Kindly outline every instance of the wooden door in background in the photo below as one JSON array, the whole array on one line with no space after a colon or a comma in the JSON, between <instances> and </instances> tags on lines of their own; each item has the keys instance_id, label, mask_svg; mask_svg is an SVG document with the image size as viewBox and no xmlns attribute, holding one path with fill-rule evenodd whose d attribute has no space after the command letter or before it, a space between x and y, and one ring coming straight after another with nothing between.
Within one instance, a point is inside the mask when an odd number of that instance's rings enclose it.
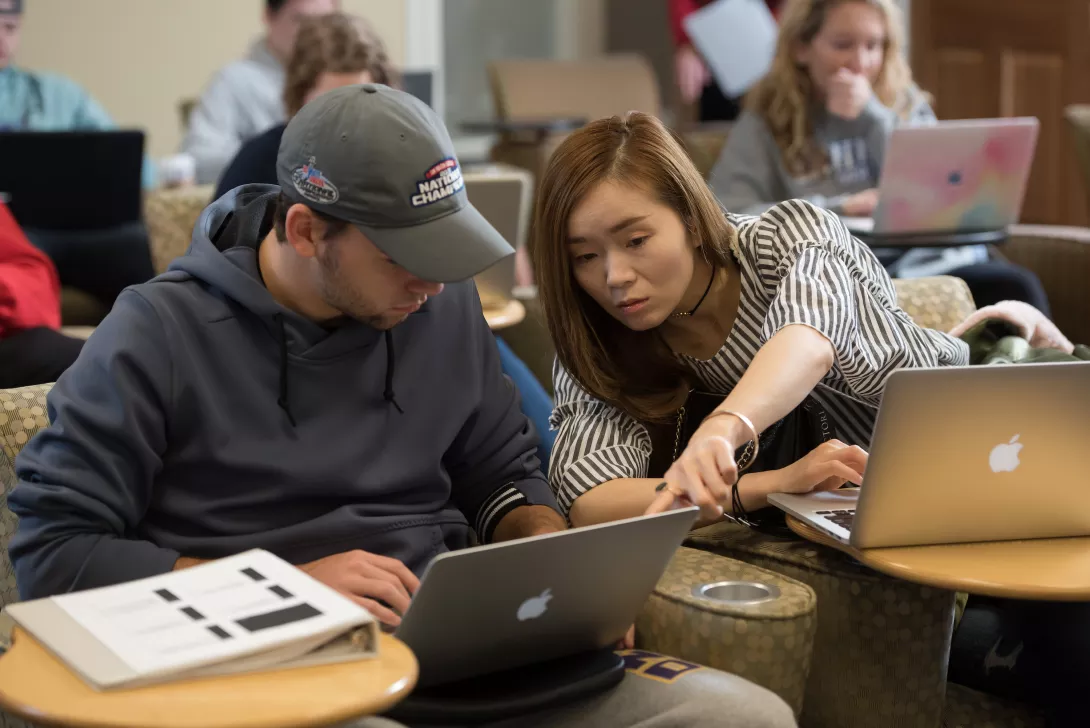
<instances>
[{"instance_id":1,"label":"wooden door in background","mask_svg":"<svg viewBox=\"0 0 1090 728\"><path fill-rule=\"evenodd\" d=\"M940 119L1034 116L1040 120L1040 134L1022 215L1023 223L1086 225L1090 220L1086 206L1087 192L1063 112L1068 104L1090 102L1090 0L911 0L911 56L914 73L920 86L934 95L936 113Z\"/></svg>"}]
</instances>

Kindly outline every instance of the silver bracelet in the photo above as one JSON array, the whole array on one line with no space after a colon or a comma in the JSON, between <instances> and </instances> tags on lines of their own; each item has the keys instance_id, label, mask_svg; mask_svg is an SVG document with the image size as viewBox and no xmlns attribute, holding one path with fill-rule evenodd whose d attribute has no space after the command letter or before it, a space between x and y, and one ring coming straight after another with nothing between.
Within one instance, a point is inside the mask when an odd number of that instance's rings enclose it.
<instances>
[{"instance_id":1,"label":"silver bracelet","mask_svg":"<svg viewBox=\"0 0 1090 728\"><path fill-rule=\"evenodd\" d=\"M738 472L740 474L749 468L755 460L759 451L759 435L752 421L746 416L738 412L729 410L716 410L706 417L704 423L716 416L733 416L740 420L750 431L752 435L753 450L744 467L740 468Z\"/></svg>"}]
</instances>

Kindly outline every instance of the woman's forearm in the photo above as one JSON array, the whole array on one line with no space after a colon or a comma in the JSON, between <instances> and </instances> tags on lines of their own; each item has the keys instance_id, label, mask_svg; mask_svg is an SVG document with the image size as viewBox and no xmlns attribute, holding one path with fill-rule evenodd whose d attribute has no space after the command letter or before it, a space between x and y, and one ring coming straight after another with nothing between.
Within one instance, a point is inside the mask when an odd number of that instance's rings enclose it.
<instances>
[{"instance_id":1,"label":"woman's forearm","mask_svg":"<svg viewBox=\"0 0 1090 728\"><path fill-rule=\"evenodd\" d=\"M643 515L658 494L655 489L663 479L631 478L627 479L617 479L603 483L578 497L574 502L568 515L573 527L588 526ZM748 512L767 506L767 495L777 491L777 471L744 474L738 485L743 507ZM731 502L721 504L727 513L731 512ZM696 526L708 525L712 522L701 520Z\"/></svg>"},{"instance_id":2,"label":"woman's forearm","mask_svg":"<svg viewBox=\"0 0 1090 728\"><path fill-rule=\"evenodd\" d=\"M573 503L569 513L571 524L576 527L590 525L639 516L644 513L656 496L655 487L661 483L662 479L636 478L625 478L604 482L579 496Z\"/></svg>"},{"instance_id":3,"label":"woman's forearm","mask_svg":"<svg viewBox=\"0 0 1090 728\"><path fill-rule=\"evenodd\" d=\"M757 353L737 385L716 411L735 411L748 417L760 433L796 408L831 369L835 359L835 353L831 342L815 329L804 325L790 325L775 334ZM729 417L724 419L731 423L732 442L740 444L750 439L749 430L739 419Z\"/></svg>"}]
</instances>

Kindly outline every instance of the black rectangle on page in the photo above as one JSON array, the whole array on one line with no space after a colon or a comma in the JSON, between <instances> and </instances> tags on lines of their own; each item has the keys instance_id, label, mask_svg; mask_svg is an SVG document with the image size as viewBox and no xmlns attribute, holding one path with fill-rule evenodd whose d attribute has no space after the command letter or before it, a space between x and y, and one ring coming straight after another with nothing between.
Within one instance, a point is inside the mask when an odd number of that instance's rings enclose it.
<instances>
[{"instance_id":1,"label":"black rectangle on page","mask_svg":"<svg viewBox=\"0 0 1090 728\"><path fill-rule=\"evenodd\" d=\"M179 600L179 598L167 589L158 589L155 593L165 601L168 602L174 602Z\"/></svg>"},{"instance_id":2,"label":"black rectangle on page","mask_svg":"<svg viewBox=\"0 0 1090 728\"><path fill-rule=\"evenodd\" d=\"M292 607L256 615L237 621L238 625L251 633L300 621L322 615L318 609L308 604L304 603Z\"/></svg>"},{"instance_id":3,"label":"black rectangle on page","mask_svg":"<svg viewBox=\"0 0 1090 728\"><path fill-rule=\"evenodd\" d=\"M221 627L216 625L212 625L207 628L210 632L221 639L230 639L232 636Z\"/></svg>"},{"instance_id":4,"label":"black rectangle on page","mask_svg":"<svg viewBox=\"0 0 1090 728\"><path fill-rule=\"evenodd\" d=\"M194 608L190 607L185 607L180 610L194 621L199 621L204 619L204 615Z\"/></svg>"},{"instance_id":5,"label":"black rectangle on page","mask_svg":"<svg viewBox=\"0 0 1090 728\"><path fill-rule=\"evenodd\" d=\"M279 585L275 585L268 588L274 594L284 599L288 599L292 598L293 594Z\"/></svg>"},{"instance_id":6,"label":"black rectangle on page","mask_svg":"<svg viewBox=\"0 0 1090 728\"><path fill-rule=\"evenodd\" d=\"M265 577L254 569L249 567L242 570L241 573L248 577L256 582L264 581Z\"/></svg>"}]
</instances>

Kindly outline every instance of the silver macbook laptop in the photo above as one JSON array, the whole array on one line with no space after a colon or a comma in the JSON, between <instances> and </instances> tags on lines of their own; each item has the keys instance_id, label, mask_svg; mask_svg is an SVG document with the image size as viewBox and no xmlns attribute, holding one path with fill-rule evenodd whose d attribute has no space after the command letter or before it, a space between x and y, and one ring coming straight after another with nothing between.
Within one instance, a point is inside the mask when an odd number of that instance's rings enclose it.
<instances>
[{"instance_id":1,"label":"silver macbook laptop","mask_svg":"<svg viewBox=\"0 0 1090 728\"><path fill-rule=\"evenodd\" d=\"M419 685L444 683L611 646L622 639L695 521L697 508L685 509L442 554L430 563L396 634L416 654L420 667Z\"/></svg>"},{"instance_id":2,"label":"silver macbook laptop","mask_svg":"<svg viewBox=\"0 0 1090 728\"><path fill-rule=\"evenodd\" d=\"M525 244L532 204L532 176L528 171L506 165L489 164L469 166L463 172L468 200L517 252ZM508 256L476 276L474 280L485 308L492 308L501 306L511 299L516 285L516 256Z\"/></svg>"},{"instance_id":3,"label":"silver macbook laptop","mask_svg":"<svg viewBox=\"0 0 1090 728\"><path fill-rule=\"evenodd\" d=\"M769 502L843 543L859 548L926 545L1090 535L1090 362L964 367L897 371L887 380L862 487L801 496L773 494Z\"/></svg>"},{"instance_id":4,"label":"silver macbook laptop","mask_svg":"<svg viewBox=\"0 0 1090 728\"><path fill-rule=\"evenodd\" d=\"M900 127L893 131L886 149L878 187L879 202L873 218L843 218L848 229L861 234L906 235L1000 231L1019 220L1039 130L1039 120L1028 117L943 121L928 125ZM945 244L940 237L933 244Z\"/></svg>"}]
</instances>

